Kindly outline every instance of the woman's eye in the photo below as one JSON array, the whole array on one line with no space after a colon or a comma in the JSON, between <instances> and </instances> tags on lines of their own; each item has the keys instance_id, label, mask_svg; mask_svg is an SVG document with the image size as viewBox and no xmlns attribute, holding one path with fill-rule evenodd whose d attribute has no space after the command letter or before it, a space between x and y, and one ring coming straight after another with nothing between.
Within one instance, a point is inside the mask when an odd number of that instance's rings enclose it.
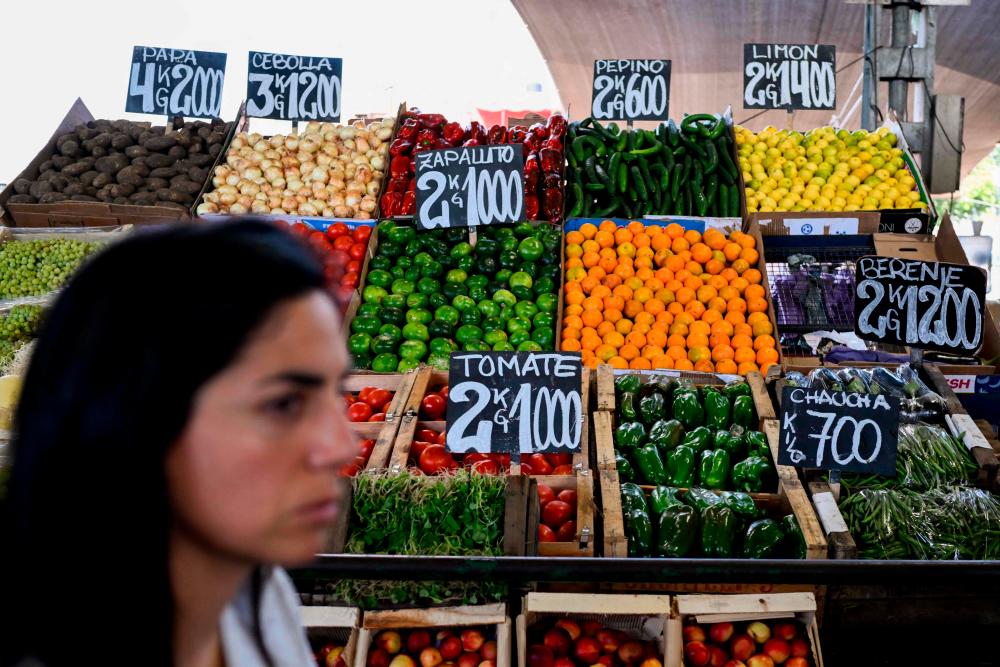
<instances>
[{"instance_id":1,"label":"woman's eye","mask_svg":"<svg viewBox=\"0 0 1000 667\"><path fill-rule=\"evenodd\" d=\"M264 407L266 413L278 416L294 416L300 413L305 403L305 399L303 395L297 393L295 394L289 394L278 397L267 402Z\"/></svg>"}]
</instances>

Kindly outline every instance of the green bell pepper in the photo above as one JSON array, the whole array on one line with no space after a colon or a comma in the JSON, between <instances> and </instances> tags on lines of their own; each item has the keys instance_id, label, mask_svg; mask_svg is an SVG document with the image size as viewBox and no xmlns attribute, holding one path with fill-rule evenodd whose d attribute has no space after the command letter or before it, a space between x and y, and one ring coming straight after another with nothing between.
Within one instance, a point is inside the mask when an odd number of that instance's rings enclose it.
<instances>
[{"instance_id":1,"label":"green bell pepper","mask_svg":"<svg viewBox=\"0 0 1000 667\"><path fill-rule=\"evenodd\" d=\"M707 557L726 558L734 558L734 544L736 536L737 518L730 508L720 503L709 507L702 512L701 519L701 536L702 554Z\"/></svg>"},{"instance_id":2,"label":"green bell pepper","mask_svg":"<svg viewBox=\"0 0 1000 667\"><path fill-rule=\"evenodd\" d=\"M668 475L658 449L653 444L649 444L635 451L634 458L641 478L648 484L659 485L663 485L668 483Z\"/></svg>"},{"instance_id":3,"label":"green bell pepper","mask_svg":"<svg viewBox=\"0 0 1000 667\"><path fill-rule=\"evenodd\" d=\"M771 467L768 461L758 456L751 456L734 465L732 471L733 486L738 490L754 493L762 491L767 483Z\"/></svg>"},{"instance_id":4,"label":"green bell pepper","mask_svg":"<svg viewBox=\"0 0 1000 667\"><path fill-rule=\"evenodd\" d=\"M701 452L709 448L712 438L712 434L708 427L703 426L699 426L687 432L680 444L691 448L696 452Z\"/></svg>"},{"instance_id":5,"label":"green bell pepper","mask_svg":"<svg viewBox=\"0 0 1000 667\"><path fill-rule=\"evenodd\" d=\"M750 396L740 395L733 400L732 413L732 423L747 429L753 428L754 414L754 407L752 398Z\"/></svg>"},{"instance_id":6,"label":"green bell pepper","mask_svg":"<svg viewBox=\"0 0 1000 667\"><path fill-rule=\"evenodd\" d=\"M619 401L620 405L619 410L619 416L621 419L633 421L639 418L636 406L637 398L635 393L630 392L626 392L621 395Z\"/></svg>"},{"instance_id":7,"label":"green bell pepper","mask_svg":"<svg viewBox=\"0 0 1000 667\"><path fill-rule=\"evenodd\" d=\"M674 448L681 444L681 438L683 433L683 429L680 423L675 419L657 421L650 429L648 435L649 441L655 444L663 450L669 450Z\"/></svg>"},{"instance_id":8,"label":"green bell pepper","mask_svg":"<svg viewBox=\"0 0 1000 667\"><path fill-rule=\"evenodd\" d=\"M798 523L794 515L790 514L783 517L781 521L781 527L784 533L786 539L786 543L793 558L805 559L807 554L807 548L804 536Z\"/></svg>"},{"instance_id":9,"label":"green bell pepper","mask_svg":"<svg viewBox=\"0 0 1000 667\"><path fill-rule=\"evenodd\" d=\"M614 444L616 448L628 451L633 451L642 445L646 437L646 430L642 423L638 422L622 422L616 429L614 435Z\"/></svg>"},{"instance_id":10,"label":"green bell pepper","mask_svg":"<svg viewBox=\"0 0 1000 667\"><path fill-rule=\"evenodd\" d=\"M620 483L622 509L624 513L634 510L648 511L646 496L640 487L634 483Z\"/></svg>"},{"instance_id":11,"label":"green bell pepper","mask_svg":"<svg viewBox=\"0 0 1000 667\"><path fill-rule=\"evenodd\" d=\"M784 538L784 533L777 522L769 518L765 518L752 522L747 530L743 544L743 558L759 559L772 557Z\"/></svg>"},{"instance_id":12,"label":"green bell pepper","mask_svg":"<svg viewBox=\"0 0 1000 667\"><path fill-rule=\"evenodd\" d=\"M754 455L769 460L771 457L770 447L766 435L758 431L747 431L743 436L743 442L746 448L748 455Z\"/></svg>"},{"instance_id":13,"label":"green bell pepper","mask_svg":"<svg viewBox=\"0 0 1000 667\"><path fill-rule=\"evenodd\" d=\"M634 509L624 514L626 533L628 541L628 553L629 557L640 556L648 556L652 554L652 524L648 512L644 509Z\"/></svg>"},{"instance_id":14,"label":"green bell pepper","mask_svg":"<svg viewBox=\"0 0 1000 667\"><path fill-rule=\"evenodd\" d=\"M625 482L634 482L635 478L634 470L629 460L623 455L616 451L615 456L616 469L619 475L619 479Z\"/></svg>"},{"instance_id":15,"label":"green bell pepper","mask_svg":"<svg viewBox=\"0 0 1000 667\"><path fill-rule=\"evenodd\" d=\"M635 393L639 391L641 385L641 381L638 375L628 374L618 376L615 380L615 389L622 394L629 393Z\"/></svg>"},{"instance_id":16,"label":"green bell pepper","mask_svg":"<svg viewBox=\"0 0 1000 667\"><path fill-rule=\"evenodd\" d=\"M723 393L731 400L735 400L736 397L741 396L751 396L751 391L749 385L744 382L735 382L726 385L723 389Z\"/></svg>"},{"instance_id":17,"label":"green bell pepper","mask_svg":"<svg viewBox=\"0 0 1000 667\"><path fill-rule=\"evenodd\" d=\"M672 408L672 416L679 421L687 429L692 429L702 424L704 419L704 411L699 401L696 393L688 391L675 393Z\"/></svg>"},{"instance_id":18,"label":"green bell pepper","mask_svg":"<svg viewBox=\"0 0 1000 667\"><path fill-rule=\"evenodd\" d=\"M696 466L695 460L696 454L692 448L682 445L669 452L666 457L666 478L671 486L688 488L692 486L695 478Z\"/></svg>"},{"instance_id":19,"label":"green bell pepper","mask_svg":"<svg viewBox=\"0 0 1000 667\"><path fill-rule=\"evenodd\" d=\"M699 537L699 514L694 508L681 504L670 506L660 513L657 520L656 543L657 556L665 557L685 557L691 553Z\"/></svg>"},{"instance_id":20,"label":"green bell pepper","mask_svg":"<svg viewBox=\"0 0 1000 667\"><path fill-rule=\"evenodd\" d=\"M704 398L706 421L706 425L713 430L724 429L729 426L730 412L730 403L728 398L716 391L711 391L706 394Z\"/></svg>"},{"instance_id":21,"label":"green bell pepper","mask_svg":"<svg viewBox=\"0 0 1000 667\"><path fill-rule=\"evenodd\" d=\"M707 450L701 452L699 468L699 484L710 489L723 489L729 476L730 468L730 459L728 451L721 450Z\"/></svg>"},{"instance_id":22,"label":"green bell pepper","mask_svg":"<svg viewBox=\"0 0 1000 667\"><path fill-rule=\"evenodd\" d=\"M372 362L372 370L379 372L386 372L390 373L396 371L398 366L399 360L395 354L391 353L383 353L376 356Z\"/></svg>"},{"instance_id":23,"label":"green bell pepper","mask_svg":"<svg viewBox=\"0 0 1000 667\"><path fill-rule=\"evenodd\" d=\"M731 460L738 460L743 457L745 451L743 439L727 430L717 430L713 436L713 447L718 450L723 450L729 453Z\"/></svg>"},{"instance_id":24,"label":"green bell pepper","mask_svg":"<svg viewBox=\"0 0 1000 667\"><path fill-rule=\"evenodd\" d=\"M673 487L661 486L657 486L651 492L649 498L649 506L652 514L658 515L673 505L684 505L677 496L677 489Z\"/></svg>"},{"instance_id":25,"label":"green bell pepper","mask_svg":"<svg viewBox=\"0 0 1000 667\"><path fill-rule=\"evenodd\" d=\"M687 504L693 507L700 512L704 512L707 508L722 502L720 496L711 491L696 487L688 489L682 500Z\"/></svg>"},{"instance_id":26,"label":"green bell pepper","mask_svg":"<svg viewBox=\"0 0 1000 667\"><path fill-rule=\"evenodd\" d=\"M655 392L642 398L639 403L639 412L641 420L646 424L650 425L662 419L666 419L666 406L664 398L661 393Z\"/></svg>"},{"instance_id":27,"label":"green bell pepper","mask_svg":"<svg viewBox=\"0 0 1000 667\"><path fill-rule=\"evenodd\" d=\"M742 492L732 492L726 491L721 494L721 501L737 515L752 520L758 518L759 514L756 504L753 499L749 494Z\"/></svg>"}]
</instances>

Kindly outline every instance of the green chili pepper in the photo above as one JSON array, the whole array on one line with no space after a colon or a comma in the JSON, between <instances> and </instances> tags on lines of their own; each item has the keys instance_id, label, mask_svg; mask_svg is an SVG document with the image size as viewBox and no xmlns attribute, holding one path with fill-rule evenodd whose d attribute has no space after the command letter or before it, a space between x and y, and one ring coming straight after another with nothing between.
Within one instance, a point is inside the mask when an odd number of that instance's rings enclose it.
<instances>
[{"instance_id":1,"label":"green chili pepper","mask_svg":"<svg viewBox=\"0 0 1000 667\"><path fill-rule=\"evenodd\" d=\"M760 513L752 497L748 494L744 492L734 492L726 491L721 494L721 502L731 509L736 515L752 520L757 519Z\"/></svg>"},{"instance_id":2,"label":"green chili pepper","mask_svg":"<svg viewBox=\"0 0 1000 667\"><path fill-rule=\"evenodd\" d=\"M616 450L615 457L616 469L620 480L626 482L635 482L635 474L631 464L627 458Z\"/></svg>"},{"instance_id":3,"label":"green chili pepper","mask_svg":"<svg viewBox=\"0 0 1000 667\"><path fill-rule=\"evenodd\" d=\"M669 484L673 486L688 488L694 484L696 468L696 453L692 448L681 445L667 453L665 475Z\"/></svg>"},{"instance_id":4,"label":"green chili pepper","mask_svg":"<svg viewBox=\"0 0 1000 667\"><path fill-rule=\"evenodd\" d=\"M734 546L737 524L737 517L730 508L720 503L709 507L702 512L701 519L701 536L702 554L707 557L730 558L734 557Z\"/></svg>"},{"instance_id":5,"label":"green chili pepper","mask_svg":"<svg viewBox=\"0 0 1000 667\"><path fill-rule=\"evenodd\" d=\"M687 432L684 436L680 444L692 448L697 454L709 448L712 440L712 433L710 429L704 426L699 426Z\"/></svg>"},{"instance_id":6,"label":"green chili pepper","mask_svg":"<svg viewBox=\"0 0 1000 667\"><path fill-rule=\"evenodd\" d=\"M749 430L754 424L754 407L752 398L750 396L742 395L737 397L733 400L732 409L732 423Z\"/></svg>"},{"instance_id":7,"label":"green chili pepper","mask_svg":"<svg viewBox=\"0 0 1000 667\"><path fill-rule=\"evenodd\" d=\"M651 425L660 420L666 418L666 405L663 395L657 392L654 392L642 398L639 403L639 414L642 421L647 425Z\"/></svg>"},{"instance_id":8,"label":"green chili pepper","mask_svg":"<svg viewBox=\"0 0 1000 667\"><path fill-rule=\"evenodd\" d=\"M619 415L623 420L634 421L638 419L638 413L636 407L637 398L635 394L631 392L627 392L622 394L619 400Z\"/></svg>"},{"instance_id":9,"label":"green chili pepper","mask_svg":"<svg viewBox=\"0 0 1000 667\"><path fill-rule=\"evenodd\" d=\"M672 408L672 416L679 421L687 429L692 429L702 424L704 420L704 411L696 395L690 392L685 392L681 393L675 393Z\"/></svg>"},{"instance_id":10,"label":"green chili pepper","mask_svg":"<svg viewBox=\"0 0 1000 667\"><path fill-rule=\"evenodd\" d=\"M616 448L620 448L627 451L631 451L641 446L646 437L646 430L643 424L639 422L622 422L616 429L614 435L614 444Z\"/></svg>"},{"instance_id":11,"label":"green chili pepper","mask_svg":"<svg viewBox=\"0 0 1000 667\"><path fill-rule=\"evenodd\" d=\"M705 421L707 426L713 430L725 429L729 426L730 410L730 403L728 398L717 391L713 391L706 395L704 399L706 420Z\"/></svg>"},{"instance_id":12,"label":"green chili pepper","mask_svg":"<svg viewBox=\"0 0 1000 667\"><path fill-rule=\"evenodd\" d=\"M762 491L769 480L771 469L770 463L762 457L756 456L751 456L733 466L732 473L733 486L739 490L753 493Z\"/></svg>"},{"instance_id":13,"label":"green chili pepper","mask_svg":"<svg viewBox=\"0 0 1000 667\"><path fill-rule=\"evenodd\" d=\"M624 514L628 543L628 555L638 557L652 555L652 524L648 513L645 509L640 510L636 509Z\"/></svg>"},{"instance_id":14,"label":"green chili pepper","mask_svg":"<svg viewBox=\"0 0 1000 667\"><path fill-rule=\"evenodd\" d=\"M668 420L658 420L650 429L648 435L649 441L655 444L663 450L669 450L674 448L681 444L681 440L683 433L683 428L678 420L673 419Z\"/></svg>"},{"instance_id":15,"label":"green chili pepper","mask_svg":"<svg viewBox=\"0 0 1000 667\"><path fill-rule=\"evenodd\" d=\"M634 458L637 467L640 479L648 484L661 485L668 483L668 477L664 462L657 448L653 444L648 444L635 451Z\"/></svg>"},{"instance_id":16,"label":"green chili pepper","mask_svg":"<svg viewBox=\"0 0 1000 667\"><path fill-rule=\"evenodd\" d=\"M710 491L697 487L688 489L682 500L686 503L702 513L708 508L722 502L720 496Z\"/></svg>"},{"instance_id":17,"label":"green chili pepper","mask_svg":"<svg viewBox=\"0 0 1000 667\"><path fill-rule=\"evenodd\" d=\"M742 554L744 558L757 559L772 557L784 538L784 533L777 522L769 518L755 520L748 528L744 540Z\"/></svg>"},{"instance_id":18,"label":"green chili pepper","mask_svg":"<svg viewBox=\"0 0 1000 667\"><path fill-rule=\"evenodd\" d=\"M805 559L807 554L807 547L804 536L798 523L794 515L790 514L783 517L781 523L781 527L784 533L789 550L793 557L799 559Z\"/></svg>"},{"instance_id":19,"label":"green chili pepper","mask_svg":"<svg viewBox=\"0 0 1000 667\"><path fill-rule=\"evenodd\" d=\"M677 489L673 487L661 486L656 486L651 492L649 498L649 506L651 514L657 515L661 513L669 507L675 505L683 505L682 501L677 497Z\"/></svg>"},{"instance_id":20,"label":"green chili pepper","mask_svg":"<svg viewBox=\"0 0 1000 667\"><path fill-rule=\"evenodd\" d=\"M620 486L622 507L624 512L640 509L647 512L647 503L645 495L640 487L634 483L622 483Z\"/></svg>"},{"instance_id":21,"label":"green chili pepper","mask_svg":"<svg viewBox=\"0 0 1000 667\"><path fill-rule=\"evenodd\" d=\"M723 489L729 476L730 468L730 458L728 452L721 450L706 450L701 452L699 468L699 484L710 489Z\"/></svg>"},{"instance_id":22,"label":"green chili pepper","mask_svg":"<svg viewBox=\"0 0 1000 667\"><path fill-rule=\"evenodd\" d=\"M663 557L684 557L689 555L693 550L699 538L699 514L694 508L680 504L669 506L657 516L656 547L657 555Z\"/></svg>"}]
</instances>

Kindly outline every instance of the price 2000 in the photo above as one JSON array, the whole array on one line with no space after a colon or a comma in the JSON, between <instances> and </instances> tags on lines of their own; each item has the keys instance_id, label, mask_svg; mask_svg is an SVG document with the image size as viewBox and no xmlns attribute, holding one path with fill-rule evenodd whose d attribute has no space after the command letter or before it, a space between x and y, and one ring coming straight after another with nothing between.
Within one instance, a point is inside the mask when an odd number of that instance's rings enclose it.
<instances>
[{"instance_id":1,"label":"price 2000","mask_svg":"<svg viewBox=\"0 0 1000 667\"><path fill-rule=\"evenodd\" d=\"M507 172L487 169L480 170L470 166L464 179L459 185L459 176L433 171L422 174L417 180L416 187L422 191L432 190L431 194L424 200L418 213L426 228L452 226L451 208L466 209L467 222L469 226L517 222L519 211L523 209L523 187L521 175L516 171ZM442 196L447 188L458 190L448 201Z\"/></svg>"},{"instance_id":2,"label":"price 2000","mask_svg":"<svg viewBox=\"0 0 1000 667\"><path fill-rule=\"evenodd\" d=\"M944 345L972 350L978 349L982 336L982 305L978 296L971 288L964 287L960 292L953 288L930 285L888 289L877 280L869 279L858 283L857 294L860 299L874 299L858 314L857 329L862 334L881 338L891 334L911 345L927 344ZM873 315L884 310L883 314Z\"/></svg>"},{"instance_id":3,"label":"price 2000","mask_svg":"<svg viewBox=\"0 0 1000 667\"><path fill-rule=\"evenodd\" d=\"M296 120L339 119L341 102L341 81L338 75L317 74L312 72L293 72L287 75L277 75L266 73L252 73L248 75L248 82L257 84L256 92L247 102L247 113L254 117L272 117L277 108L279 117L288 120ZM262 104L258 105L258 98L262 98Z\"/></svg>"},{"instance_id":4,"label":"price 2000","mask_svg":"<svg viewBox=\"0 0 1000 667\"><path fill-rule=\"evenodd\" d=\"M211 117L220 115L224 70L177 64L170 66L150 62L143 65L139 63L132 63L128 92L129 96L142 96L142 113L163 113L167 115L179 114L184 116ZM157 86L156 82L165 80L169 82L165 85ZM157 67L163 68L158 77Z\"/></svg>"},{"instance_id":5,"label":"price 2000","mask_svg":"<svg viewBox=\"0 0 1000 667\"><path fill-rule=\"evenodd\" d=\"M808 437L816 440L815 467L822 468L828 451L837 466L848 466L854 464L868 464L876 459L882 448L882 433L878 423L871 419L859 419L834 413L808 410L806 414L811 417L823 420L823 424L819 433L810 433ZM792 436L785 445L793 464L811 466L806 453L796 447L795 439L799 436ZM870 449L866 456L862 450L866 448Z\"/></svg>"},{"instance_id":6,"label":"price 2000","mask_svg":"<svg viewBox=\"0 0 1000 667\"><path fill-rule=\"evenodd\" d=\"M636 118L648 116L663 117L666 113L668 98L667 79L663 76L650 77L635 73L626 80L620 76L601 75L595 78L594 86L597 91L592 104L592 116L600 120L616 118Z\"/></svg>"},{"instance_id":7,"label":"price 2000","mask_svg":"<svg viewBox=\"0 0 1000 667\"><path fill-rule=\"evenodd\" d=\"M450 392L451 400L459 402L474 401L473 405L450 425L448 433L448 449L457 452L475 451L489 453L494 437L494 426L501 426L506 434L513 423L517 425L518 450L522 453L543 452L557 449L578 448L581 435L582 410L580 393L576 391L565 392L559 389L537 388L532 398L532 384L522 382L508 412L505 408L498 409L492 419L479 419L490 402L491 392L482 383L467 381L454 386ZM477 423L476 432L468 436L467 432L473 423Z\"/></svg>"}]
</instances>

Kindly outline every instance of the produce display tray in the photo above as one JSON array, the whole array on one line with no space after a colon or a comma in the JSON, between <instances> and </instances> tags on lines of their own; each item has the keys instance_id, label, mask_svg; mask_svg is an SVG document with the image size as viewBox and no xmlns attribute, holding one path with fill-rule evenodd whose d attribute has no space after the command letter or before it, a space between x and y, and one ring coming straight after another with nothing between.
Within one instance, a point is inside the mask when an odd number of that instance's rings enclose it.
<instances>
[{"instance_id":1,"label":"produce display tray","mask_svg":"<svg viewBox=\"0 0 1000 667\"><path fill-rule=\"evenodd\" d=\"M355 374L347 377L344 382L344 391L356 392L366 387L374 387L394 392L394 396L387 409L385 422L350 423L350 429L360 440L375 439L376 444L366 466L370 470L384 469L388 466L396 438L412 388L421 376L430 371L428 368L406 374L376 375L372 374L362 375Z\"/></svg>"},{"instance_id":2,"label":"produce display tray","mask_svg":"<svg viewBox=\"0 0 1000 667\"><path fill-rule=\"evenodd\" d=\"M343 646L342 658L346 667L354 667L360 629L361 611L355 607L313 606L305 604L299 607L300 618L310 644L331 642Z\"/></svg>"}]
</instances>

